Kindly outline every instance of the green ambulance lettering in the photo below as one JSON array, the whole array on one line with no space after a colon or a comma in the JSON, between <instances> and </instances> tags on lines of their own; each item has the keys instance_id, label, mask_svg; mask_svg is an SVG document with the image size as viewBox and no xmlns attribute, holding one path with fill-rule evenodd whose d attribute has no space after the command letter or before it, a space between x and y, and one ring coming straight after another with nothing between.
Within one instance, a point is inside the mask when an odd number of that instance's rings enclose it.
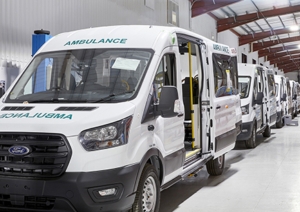
<instances>
[{"instance_id":1,"label":"green ambulance lettering","mask_svg":"<svg viewBox=\"0 0 300 212\"><path fill-rule=\"evenodd\" d=\"M55 118L60 118L60 119L64 118L65 114L56 114L52 117Z\"/></svg>"},{"instance_id":2,"label":"green ambulance lettering","mask_svg":"<svg viewBox=\"0 0 300 212\"><path fill-rule=\"evenodd\" d=\"M27 117L28 118L29 117L29 113L24 113L26 114L22 114L20 117L20 118Z\"/></svg>"},{"instance_id":3,"label":"green ambulance lettering","mask_svg":"<svg viewBox=\"0 0 300 212\"><path fill-rule=\"evenodd\" d=\"M120 40L120 43L125 44L127 40L128 39L124 39L124 38Z\"/></svg>"},{"instance_id":4,"label":"green ambulance lettering","mask_svg":"<svg viewBox=\"0 0 300 212\"><path fill-rule=\"evenodd\" d=\"M46 115L45 118L51 118L56 114L52 113L50 113Z\"/></svg>"},{"instance_id":5,"label":"green ambulance lettering","mask_svg":"<svg viewBox=\"0 0 300 212\"><path fill-rule=\"evenodd\" d=\"M71 45L70 41L69 41L63 46L70 45Z\"/></svg>"},{"instance_id":6,"label":"green ambulance lettering","mask_svg":"<svg viewBox=\"0 0 300 212\"><path fill-rule=\"evenodd\" d=\"M71 45L75 45L79 44L80 40L76 40L78 41L72 41Z\"/></svg>"},{"instance_id":7,"label":"green ambulance lettering","mask_svg":"<svg viewBox=\"0 0 300 212\"><path fill-rule=\"evenodd\" d=\"M16 114L12 113L10 114L6 114L5 118L10 118L14 116Z\"/></svg>"},{"instance_id":8,"label":"green ambulance lettering","mask_svg":"<svg viewBox=\"0 0 300 212\"><path fill-rule=\"evenodd\" d=\"M68 119L66 118L72 119L72 114L70 114L66 116L62 119Z\"/></svg>"},{"instance_id":9,"label":"green ambulance lettering","mask_svg":"<svg viewBox=\"0 0 300 212\"><path fill-rule=\"evenodd\" d=\"M89 44L95 41L97 39L88 39L87 41L86 39L86 44Z\"/></svg>"},{"instance_id":10,"label":"green ambulance lettering","mask_svg":"<svg viewBox=\"0 0 300 212\"><path fill-rule=\"evenodd\" d=\"M123 39L119 38L109 38L105 39L103 38L98 40L94 39L89 39L85 40L85 39L80 40L68 41L68 42L64 44L64 46L71 45L87 44L91 44L106 43L116 43L125 44L127 40L128 39L122 38Z\"/></svg>"},{"instance_id":11,"label":"green ambulance lettering","mask_svg":"<svg viewBox=\"0 0 300 212\"><path fill-rule=\"evenodd\" d=\"M23 113L17 114L19 113L15 114L11 117L14 118L22 118L20 117L24 114ZM6 118L7 118L7 117L6 116Z\"/></svg>"},{"instance_id":12,"label":"green ambulance lettering","mask_svg":"<svg viewBox=\"0 0 300 212\"><path fill-rule=\"evenodd\" d=\"M33 116L29 116L28 118L32 118L36 117L38 113L34 114Z\"/></svg>"}]
</instances>

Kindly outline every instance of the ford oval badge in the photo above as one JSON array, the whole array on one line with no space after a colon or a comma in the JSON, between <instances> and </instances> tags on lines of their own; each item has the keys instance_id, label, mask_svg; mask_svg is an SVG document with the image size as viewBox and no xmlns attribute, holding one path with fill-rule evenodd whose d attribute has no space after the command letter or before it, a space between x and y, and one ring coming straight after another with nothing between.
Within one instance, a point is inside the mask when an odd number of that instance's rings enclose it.
<instances>
[{"instance_id":1,"label":"ford oval badge","mask_svg":"<svg viewBox=\"0 0 300 212\"><path fill-rule=\"evenodd\" d=\"M9 153L17 156L20 156L28 154L30 151L30 149L28 147L24 146L13 146L8 149Z\"/></svg>"}]
</instances>

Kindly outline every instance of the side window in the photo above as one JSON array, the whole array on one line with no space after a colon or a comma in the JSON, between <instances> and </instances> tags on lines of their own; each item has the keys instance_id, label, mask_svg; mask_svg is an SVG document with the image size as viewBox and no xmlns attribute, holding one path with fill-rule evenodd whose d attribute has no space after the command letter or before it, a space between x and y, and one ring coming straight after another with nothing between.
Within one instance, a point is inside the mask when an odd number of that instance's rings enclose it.
<instances>
[{"instance_id":1,"label":"side window","mask_svg":"<svg viewBox=\"0 0 300 212\"><path fill-rule=\"evenodd\" d=\"M253 89L253 100L256 100L257 99L258 87L258 82L257 78L258 80L257 76L254 80ZM253 103L254 105L254 102Z\"/></svg>"},{"instance_id":2,"label":"side window","mask_svg":"<svg viewBox=\"0 0 300 212\"><path fill-rule=\"evenodd\" d=\"M274 76L269 74L267 75L268 77L268 84L270 98L271 97L275 96L275 83Z\"/></svg>"},{"instance_id":3,"label":"side window","mask_svg":"<svg viewBox=\"0 0 300 212\"><path fill-rule=\"evenodd\" d=\"M231 56L217 54L213 54L214 79L215 92L215 96L218 97L233 95L239 94L238 93L237 70L237 66L236 59L229 57Z\"/></svg>"},{"instance_id":4,"label":"side window","mask_svg":"<svg viewBox=\"0 0 300 212\"><path fill-rule=\"evenodd\" d=\"M156 73L155 78L153 84L153 89L155 101L157 103L159 103L161 88L166 85L176 86L176 59L175 54L168 54L164 55L160 62L158 69Z\"/></svg>"}]
</instances>

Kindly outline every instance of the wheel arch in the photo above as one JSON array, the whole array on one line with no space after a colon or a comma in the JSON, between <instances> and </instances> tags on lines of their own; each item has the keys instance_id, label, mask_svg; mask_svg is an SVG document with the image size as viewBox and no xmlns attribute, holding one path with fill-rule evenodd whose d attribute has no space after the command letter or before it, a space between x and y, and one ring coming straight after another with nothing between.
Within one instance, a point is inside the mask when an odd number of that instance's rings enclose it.
<instances>
[{"instance_id":1,"label":"wheel arch","mask_svg":"<svg viewBox=\"0 0 300 212\"><path fill-rule=\"evenodd\" d=\"M141 176L144 168L146 164L150 164L153 165L157 172L160 183L161 184L163 180L164 176L164 164L162 155L158 149L154 148L149 150L148 150L142 159L140 163L139 169L137 174L135 183L134 188L134 192L136 192L138 187Z\"/></svg>"}]
</instances>

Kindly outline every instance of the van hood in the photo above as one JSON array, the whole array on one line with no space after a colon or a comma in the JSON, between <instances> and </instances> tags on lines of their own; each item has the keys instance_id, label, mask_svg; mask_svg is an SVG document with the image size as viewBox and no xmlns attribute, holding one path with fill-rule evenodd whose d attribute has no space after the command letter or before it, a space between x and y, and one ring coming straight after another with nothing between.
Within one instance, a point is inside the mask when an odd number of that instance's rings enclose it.
<instances>
[{"instance_id":1,"label":"van hood","mask_svg":"<svg viewBox=\"0 0 300 212\"><path fill-rule=\"evenodd\" d=\"M134 113L135 105L129 102L121 102L123 103L103 104L89 104L91 105L83 104L73 105L41 104L30 104L26 105L22 104L17 105L15 104L5 104L1 106L0 117L0 132L21 132L44 133L55 133L62 134L66 136L76 136L83 130L104 125L126 118Z\"/></svg>"}]
</instances>

